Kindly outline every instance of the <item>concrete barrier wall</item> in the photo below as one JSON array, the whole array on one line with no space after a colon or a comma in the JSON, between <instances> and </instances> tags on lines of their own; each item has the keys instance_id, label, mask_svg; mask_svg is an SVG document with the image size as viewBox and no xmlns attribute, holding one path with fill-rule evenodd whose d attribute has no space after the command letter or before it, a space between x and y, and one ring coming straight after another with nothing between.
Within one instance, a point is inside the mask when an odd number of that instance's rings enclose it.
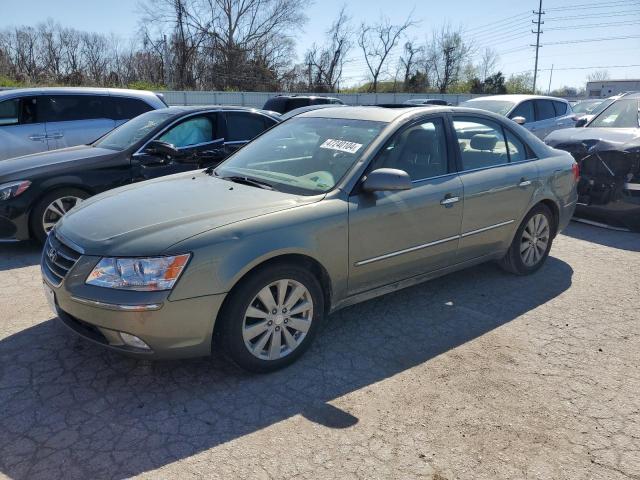
<instances>
[{"instance_id":1,"label":"concrete barrier wall","mask_svg":"<svg viewBox=\"0 0 640 480\"><path fill-rule=\"evenodd\" d=\"M282 92L227 92L205 91L163 91L156 93L161 93L168 105L205 105L216 104L235 105L262 108L265 102L270 98ZM329 94L299 94L306 95L333 96L340 99L347 105L367 105L385 103L400 103L413 98L432 98L443 99L454 105L474 97L483 95L463 94L438 94L424 93L420 94L400 93L358 93L348 94L333 93Z\"/></svg>"}]
</instances>

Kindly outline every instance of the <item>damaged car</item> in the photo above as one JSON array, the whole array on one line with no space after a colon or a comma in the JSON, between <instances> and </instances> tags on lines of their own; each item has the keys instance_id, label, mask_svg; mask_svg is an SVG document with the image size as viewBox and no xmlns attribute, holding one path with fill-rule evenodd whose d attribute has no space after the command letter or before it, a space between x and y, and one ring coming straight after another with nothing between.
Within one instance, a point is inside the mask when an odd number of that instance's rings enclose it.
<instances>
[{"instance_id":1,"label":"damaged car","mask_svg":"<svg viewBox=\"0 0 640 480\"><path fill-rule=\"evenodd\" d=\"M584 128L577 128L555 131L545 138L545 142L552 147L570 152L580 166L580 180L578 186L579 197L575 215L579 219L633 231L640 231L640 92L623 96L607 107Z\"/></svg>"}]
</instances>

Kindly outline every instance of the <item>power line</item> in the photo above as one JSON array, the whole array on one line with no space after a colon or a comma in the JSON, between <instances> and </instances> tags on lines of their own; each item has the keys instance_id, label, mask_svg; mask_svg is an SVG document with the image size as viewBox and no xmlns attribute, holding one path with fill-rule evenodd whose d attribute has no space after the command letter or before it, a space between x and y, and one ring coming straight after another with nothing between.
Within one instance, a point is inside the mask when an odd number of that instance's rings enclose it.
<instances>
[{"instance_id":1,"label":"power line","mask_svg":"<svg viewBox=\"0 0 640 480\"><path fill-rule=\"evenodd\" d=\"M561 11L581 9L588 8L593 8L597 9L604 8L618 7L622 5L629 5L630 0L617 0L619 1L608 2L602 3L604 2L581 4L564 6L548 8L547 11Z\"/></svg>"},{"instance_id":2,"label":"power line","mask_svg":"<svg viewBox=\"0 0 640 480\"><path fill-rule=\"evenodd\" d=\"M501 24L508 21L512 19L521 18L525 18L529 15L529 11L525 12L508 17L499 20L475 27L470 28L466 30L467 33L472 31L481 30L489 28L489 26Z\"/></svg>"},{"instance_id":3,"label":"power line","mask_svg":"<svg viewBox=\"0 0 640 480\"><path fill-rule=\"evenodd\" d=\"M604 41L619 40L623 39L640 38L640 35L627 35L629 36L606 37L578 40L567 41L553 42L548 43L545 45L562 45L569 44L586 43Z\"/></svg>"},{"instance_id":4,"label":"power line","mask_svg":"<svg viewBox=\"0 0 640 480\"><path fill-rule=\"evenodd\" d=\"M609 17L628 16L640 13L640 10L632 10L628 11L614 13L608 13L604 14L598 13L579 15L572 15L569 19L565 16L559 17L548 17L547 20L573 20L591 18L604 18Z\"/></svg>"},{"instance_id":5,"label":"power line","mask_svg":"<svg viewBox=\"0 0 640 480\"><path fill-rule=\"evenodd\" d=\"M632 21L627 21L604 23L597 23L578 25L574 25L554 27L547 27L546 29L547 31L558 30L574 29L589 28L595 28L617 26L625 26L636 25L640 23L640 22L634 20Z\"/></svg>"}]
</instances>

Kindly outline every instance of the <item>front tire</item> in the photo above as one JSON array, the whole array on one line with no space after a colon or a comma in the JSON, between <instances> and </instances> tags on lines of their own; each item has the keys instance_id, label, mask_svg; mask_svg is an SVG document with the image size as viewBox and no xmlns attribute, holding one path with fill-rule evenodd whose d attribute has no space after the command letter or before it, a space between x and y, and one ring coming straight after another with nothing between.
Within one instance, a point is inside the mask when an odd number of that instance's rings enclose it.
<instances>
[{"instance_id":1,"label":"front tire","mask_svg":"<svg viewBox=\"0 0 640 480\"><path fill-rule=\"evenodd\" d=\"M234 288L220 316L220 340L228 356L242 368L252 372L263 373L274 371L289 365L305 352L311 343L324 317L324 298L321 286L317 278L306 269L296 264L280 264L261 268L251 274Z\"/></svg>"},{"instance_id":2,"label":"front tire","mask_svg":"<svg viewBox=\"0 0 640 480\"><path fill-rule=\"evenodd\" d=\"M37 202L30 216L30 229L32 234L40 243L44 243L49 232L64 214L90 196L87 192L74 188L64 188L53 191L47 194Z\"/></svg>"},{"instance_id":3,"label":"front tire","mask_svg":"<svg viewBox=\"0 0 640 480\"><path fill-rule=\"evenodd\" d=\"M546 206L540 204L535 207L527 214L517 230L511 245L505 256L500 263L501 267L507 271L519 275L526 275L534 273L544 264L551 248L556 228L552 214Z\"/></svg>"}]
</instances>

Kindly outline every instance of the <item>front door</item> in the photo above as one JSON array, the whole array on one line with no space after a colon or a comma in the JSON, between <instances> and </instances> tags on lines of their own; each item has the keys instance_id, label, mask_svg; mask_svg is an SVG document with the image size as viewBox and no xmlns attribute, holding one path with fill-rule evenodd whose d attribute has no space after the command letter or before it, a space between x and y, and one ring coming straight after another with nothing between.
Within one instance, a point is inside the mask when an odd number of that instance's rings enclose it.
<instances>
[{"instance_id":1,"label":"front door","mask_svg":"<svg viewBox=\"0 0 640 480\"><path fill-rule=\"evenodd\" d=\"M39 120L37 111L38 107L38 96L8 99L0 102L0 160L40 152L48 150L47 143L45 123Z\"/></svg>"},{"instance_id":2,"label":"front door","mask_svg":"<svg viewBox=\"0 0 640 480\"><path fill-rule=\"evenodd\" d=\"M180 121L154 137L153 140L158 140L172 145L180 154L175 156L169 156L150 151L144 148L133 156L134 181L149 179L172 174L216 165L222 161L226 155L222 146L223 141L219 136L219 118L217 113L208 112L202 114L190 116Z\"/></svg>"},{"instance_id":3,"label":"front door","mask_svg":"<svg viewBox=\"0 0 640 480\"><path fill-rule=\"evenodd\" d=\"M380 168L393 168L406 171L412 179L413 188L405 191L368 193L356 191L349 199L349 292L354 294L447 266L455 260L462 217L462 185L452 161L451 149L448 145L444 118L433 116L422 119L398 132L386 145L369 170Z\"/></svg>"},{"instance_id":4,"label":"front door","mask_svg":"<svg viewBox=\"0 0 640 480\"><path fill-rule=\"evenodd\" d=\"M538 174L535 162L530 161L532 155L523 142L511 131L503 128L499 123L486 118L467 115L454 115L453 120L454 129L458 139L460 162L460 176L464 189L464 209L457 261L461 262L497 252L505 247L530 203L538 181Z\"/></svg>"}]
</instances>

